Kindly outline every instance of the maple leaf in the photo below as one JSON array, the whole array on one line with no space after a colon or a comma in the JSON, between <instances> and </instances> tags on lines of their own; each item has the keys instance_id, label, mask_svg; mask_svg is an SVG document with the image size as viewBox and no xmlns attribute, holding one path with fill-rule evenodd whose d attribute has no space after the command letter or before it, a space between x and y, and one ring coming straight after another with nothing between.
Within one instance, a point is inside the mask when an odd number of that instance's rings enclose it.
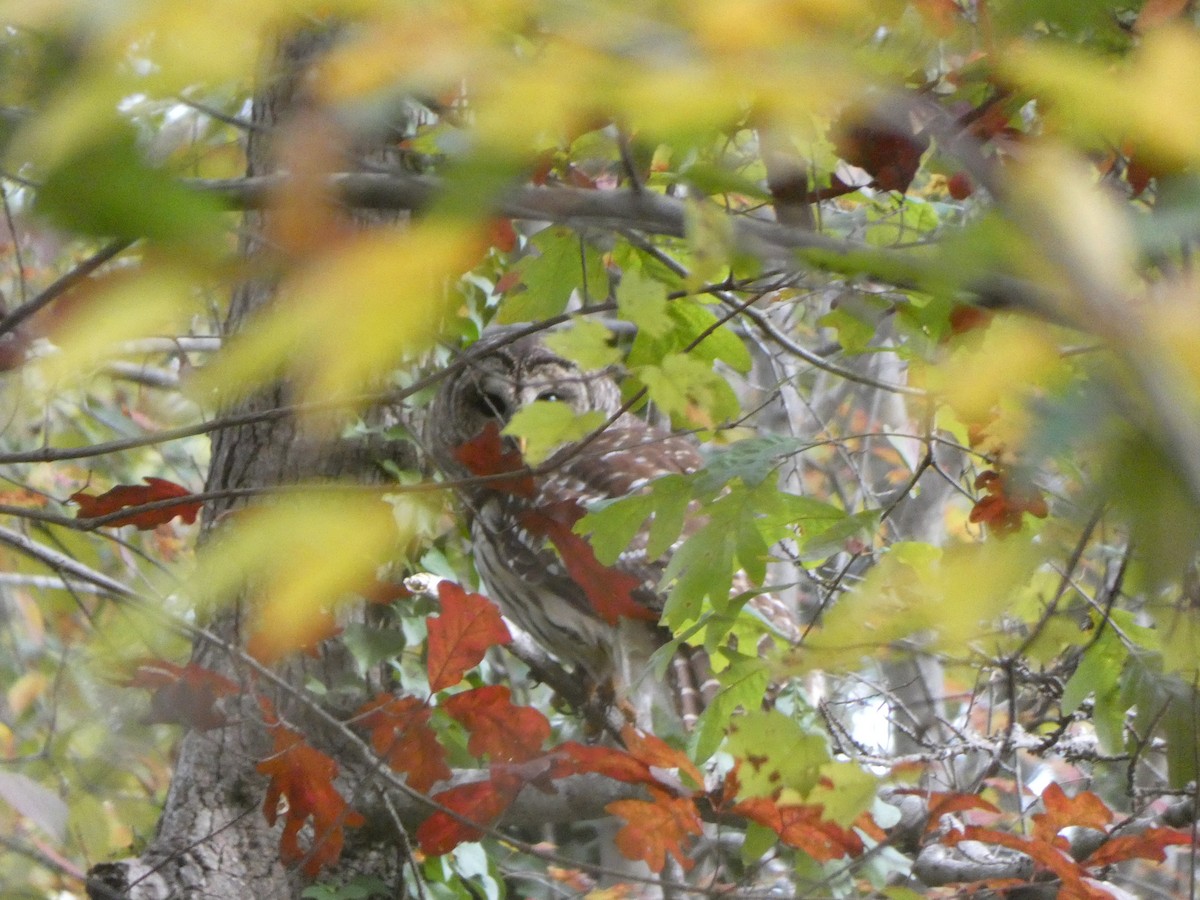
<instances>
[{"instance_id":1,"label":"maple leaf","mask_svg":"<svg viewBox=\"0 0 1200 900\"><path fill-rule=\"evenodd\" d=\"M734 805L730 811L775 831L783 842L804 852L817 862L826 862L843 857L860 855L865 849L861 839L855 832L823 818L824 808L817 804L780 804L766 797L753 797Z\"/></svg>"},{"instance_id":2,"label":"maple leaf","mask_svg":"<svg viewBox=\"0 0 1200 900\"><path fill-rule=\"evenodd\" d=\"M314 879L321 869L337 861L343 848L345 827L359 827L365 823L364 817L351 809L332 783L339 770L332 758L308 745L300 734L283 726L276 726L274 732L275 754L256 765L256 771L271 778L262 809L268 824L274 825L278 815L280 798L287 799L286 819L280 847L280 858L285 865L303 861L303 873ZM307 851L300 846L299 833L311 818L312 835Z\"/></svg>"},{"instance_id":3,"label":"maple leaf","mask_svg":"<svg viewBox=\"0 0 1200 900\"><path fill-rule=\"evenodd\" d=\"M355 724L369 731L372 746L393 770L405 773L409 786L425 794L436 782L450 778L453 773L446 761L446 752L428 723L432 713L427 704L416 698L382 695L362 706L355 714Z\"/></svg>"},{"instance_id":4,"label":"maple leaf","mask_svg":"<svg viewBox=\"0 0 1200 900\"><path fill-rule=\"evenodd\" d=\"M220 698L241 693L241 688L234 681L191 662L183 667L159 659L140 664L131 677L124 682L125 686L154 690L150 713L145 720L150 723L181 724L202 732L225 726L227 717L216 709L215 705Z\"/></svg>"},{"instance_id":5,"label":"maple leaf","mask_svg":"<svg viewBox=\"0 0 1200 900\"><path fill-rule=\"evenodd\" d=\"M428 618L427 669L431 691L439 691L458 683L466 671L479 664L490 647L510 643L511 637L498 609L490 600L476 593L469 593L453 582L443 581L437 586L441 612L439 616Z\"/></svg>"},{"instance_id":6,"label":"maple leaf","mask_svg":"<svg viewBox=\"0 0 1200 900\"><path fill-rule=\"evenodd\" d=\"M1059 785L1052 783L1042 792L1041 799L1046 811L1033 816L1034 830L1033 834L1035 839L1054 844L1068 850L1068 842L1057 838L1060 831L1069 826L1074 826L1104 831L1114 818L1112 812L1097 795L1089 791L1081 791L1074 797L1068 797Z\"/></svg>"},{"instance_id":7,"label":"maple leaf","mask_svg":"<svg viewBox=\"0 0 1200 900\"><path fill-rule=\"evenodd\" d=\"M596 613L610 625L616 625L621 617L657 622L659 615L634 598L633 592L642 586L641 579L601 563L588 541L573 531L572 526L585 514L585 510L575 501L563 501L523 512L519 521L531 534L548 539L558 552L570 576L581 588Z\"/></svg>"},{"instance_id":8,"label":"maple leaf","mask_svg":"<svg viewBox=\"0 0 1200 900\"><path fill-rule=\"evenodd\" d=\"M522 788L524 782L514 774L494 766L487 780L460 785L442 792L430 798L446 809L436 811L418 827L415 836L421 850L428 855L443 855L461 843L478 840L483 834L483 829L495 822L505 811Z\"/></svg>"},{"instance_id":9,"label":"maple leaf","mask_svg":"<svg viewBox=\"0 0 1200 900\"><path fill-rule=\"evenodd\" d=\"M80 507L79 518L94 518L108 515L122 509L172 499L191 497L192 493L182 486L166 480L153 477L145 477L146 485L118 485L96 497L81 490L67 498ZM132 524L140 530L150 530L177 517L187 524L194 523L203 501L195 500L188 502L182 502L165 507L134 512L107 522L107 526L115 527Z\"/></svg>"},{"instance_id":10,"label":"maple leaf","mask_svg":"<svg viewBox=\"0 0 1200 900\"><path fill-rule=\"evenodd\" d=\"M623 819L625 823L618 832L614 843L627 859L644 861L653 871L661 872L665 866L668 853L686 870L690 870L694 863L686 854L685 846L702 833L701 821L692 798L674 796L661 788L649 787L652 800L629 799L613 801L605 807L606 811Z\"/></svg>"},{"instance_id":11,"label":"maple leaf","mask_svg":"<svg viewBox=\"0 0 1200 900\"><path fill-rule=\"evenodd\" d=\"M533 477L528 473L520 451L511 445L507 446L497 423L490 420L478 435L459 446L453 451L456 459L464 465L471 474L480 477L487 477L524 472L511 478L493 478L482 485L493 491L531 498L537 493Z\"/></svg>"},{"instance_id":12,"label":"maple leaf","mask_svg":"<svg viewBox=\"0 0 1200 900\"><path fill-rule=\"evenodd\" d=\"M440 706L469 732L468 751L477 758L490 757L492 761L524 762L537 756L550 733L550 722L537 709L512 705L510 688L500 685L493 685L473 689L447 697Z\"/></svg>"}]
</instances>

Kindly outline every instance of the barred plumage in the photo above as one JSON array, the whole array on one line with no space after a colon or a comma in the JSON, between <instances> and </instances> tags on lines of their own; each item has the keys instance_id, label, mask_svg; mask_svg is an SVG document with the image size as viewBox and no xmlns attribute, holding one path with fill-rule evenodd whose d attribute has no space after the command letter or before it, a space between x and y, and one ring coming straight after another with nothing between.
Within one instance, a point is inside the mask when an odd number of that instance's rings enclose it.
<instances>
[{"instance_id":1,"label":"barred plumage","mask_svg":"<svg viewBox=\"0 0 1200 900\"><path fill-rule=\"evenodd\" d=\"M649 656L671 636L655 622L626 618L611 626L596 611L582 587L572 579L558 554L523 523L524 513L567 503L588 504L634 494L665 474L688 474L701 468L702 458L690 439L655 429L633 414L620 413L620 389L606 372L582 372L575 364L550 351L536 336L519 337L505 330L486 337L469 350L461 371L443 383L431 409L427 433L432 453L447 475L467 476L454 450L478 435L490 421L503 425L517 410L537 400L553 399L567 404L578 414L597 409L614 420L606 429L583 443L561 447L541 469L531 498L476 485L461 491L469 513L476 565L485 587L509 618L564 663L580 666L596 686L611 682L619 698L628 701L644 724L666 704L686 720L693 718L701 703L697 693L707 667L701 651L681 653L673 667L674 675L664 684L647 671ZM640 531L614 566L637 580L633 599L658 614L664 602L657 588L666 562L647 558L648 530Z\"/></svg>"}]
</instances>

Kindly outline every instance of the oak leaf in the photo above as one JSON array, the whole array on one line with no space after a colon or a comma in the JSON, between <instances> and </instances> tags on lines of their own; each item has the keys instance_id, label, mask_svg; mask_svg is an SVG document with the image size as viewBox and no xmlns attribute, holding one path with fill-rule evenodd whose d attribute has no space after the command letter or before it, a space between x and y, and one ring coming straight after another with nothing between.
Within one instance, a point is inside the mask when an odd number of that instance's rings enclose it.
<instances>
[{"instance_id":1,"label":"oak leaf","mask_svg":"<svg viewBox=\"0 0 1200 900\"><path fill-rule=\"evenodd\" d=\"M467 750L478 758L488 757L495 762L524 762L537 756L551 731L550 724L544 715L536 709L512 705L510 688L500 685L491 685L477 688L448 697L440 704L446 713L463 725L470 735Z\"/></svg>"},{"instance_id":2,"label":"oak leaf","mask_svg":"<svg viewBox=\"0 0 1200 900\"><path fill-rule=\"evenodd\" d=\"M178 498L181 502L160 508L141 510L106 522L107 526L115 527L132 524L140 530L150 530L177 517L187 524L194 523L203 501L195 500L185 502L181 499L193 496L189 490L173 482L153 477L145 477L146 485L118 485L97 497L81 490L70 496L68 500L80 506L80 518L94 518L108 515L123 509Z\"/></svg>"},{"instance_id":3,"label":"oak leaf","mask_svg":"<svg viewBox=\"0 0 1200 900\"><path fill-rule=\"evenodd\" d=\"M1068 797L1059 785L1052 783L1042 792L1041 799L1046 811L1032 816L1034 826L1033 835L1036 840L1055 844L1067 850L1067 841L1055 839L1062 829L1072 826L1104 831L1113 819L1113 813L1097 795L1089 791L1081 791L1073 797Z\"/></svg>"},{"instance_id":4,"label":"oak leaf","mask_svg":"<svg viewBox=\"0 0 1200 900\"><path fill-rule=\"evenodd\" d=\"M446 752L429 723L431 711L427 704L414 697L382 695L362 706L355 715L355 723L369 732L372 746L393 770L405 773L408 785L424 794L436 783L451 777L452 772L446 761Z\"/></svg>"},{"instance_id":5,"label":"oak leaf","mask_svg":"<svg viewBox=\"0 0 1200 900\"><path fill-rule=\"evenodd\" d=\"M467 592L454 582L442 581L437 588L441 609L440 616L428 618L427 669L431 691L439 691L458 683L466 672L480 663L490 647L507 644L512 639L496 605L482 595Z\"/></svg>"},{"instance_id":6,"label":"oak leaf","mask_svg":"<svg viewBox=\"0 0 1200 900\"><path fill-rule=\"evenodd\" d=\"M853 831L823 818L823 807L816 804L780 804L769 798L753 797L732 806L731 812L764 826L776 832L784 843L801 850L818 862L826 862L848 856L857 856L864 852L863 840Z\"/></svg>"},{"instance_id":7,"label":"oak leaf","mask_svg":"<svg viewBox=\"0 0 1200 900\"><path fill-rule=\"evenodd\" d=\"M487 780L455 786L430 798L444 808L436 811L419 826L415 834L418 845L423 852L430 855L443 855L461 843L478 840L483 834L483 830L499 819L523 787L523 781L512 773L494 766Z\"/></svg>"},{"instance_id":8,"label":"oak leaf","mask_svg":"<svg viewBox=\"0 0 1200 900\"><path fill-rule=\"evenodd\" d=\"M686 854L685 846L702 833L701 821L694 802L691 798L676 796L661 788L649 787L650 801L631 799L613 801L605 807L606 811L623 819L625 823L619 830L616 837L616 845L623 855L630 859L644 861L653 871L661 872L665 866L668 853L686 870L690 870L694 863Z\"/></svg>"},{"instance_id":9,"label":"oak leaf","mask_svg":"<svg viewBox=\"0 0 1200 900\"><path fill-rule=\"evenodd\" d=\"M571 527L584 515L585 510L575 501L564 501L522 512L520 522L531 534L548 539L558 552L570 576L584 592L595 612L610 625L616 625L621 617L657 622L660 615L635 599L634 592L643 585L641 579L601 563L587 540L574 532Z\"/></svg>"},{"instance_id":10,"label":"oak leaf","mask_svg":"<svg viewBox=\"0 0 1200 900\"><path fill-rule=\"evenodd\" d=\"M150 723L182 724L203 732L227 725L227 717L215 708L220 698L241 693L241 687L231 680L194 663L180 666L161 660L143 662L123 684L127 686L152 690L151 711L146 720Z\"/></svg>"},{"instance_id":11,"label":"oak leaf","mask_svg":"<svg viewBox=\"0 0 1200 900\"><path fill-rule=\"evenodd\" d=\"M490 478L484 485L490 490L530 498L536 494L535 483L525 464L520 451L506 442L501 435L499 425L493 421L487 423L478 435L455 448L454 456L474 476ZM502 478L493 476L507 475L511 473L522 473Z\"/></svg>"},{"instance_id":12,"label":"oak leaf","mask_svg":"<svg viewBox=\"0 0 1200 900\"><path fill-rule=\"evenodd\" d=\"M1192 842L1192 835L1183 831L1169 828L1155 827L1136 835L1122 835L1111 838L1085 860L1085 865L1090 868L1097 868L1132 859L1144 859L1156 862L1165 860L1165 848L1171 846L1189 846Z\"/></svg>"},{"instance_id":13,"label":"oak leaf","mask_svg":"<svg viewBox=\"0 0 1200 900\"><path fill-rule=\"evenodd\" d=\"M276 824L281 797L287 801L286 818L280 848L280 858L285 865L303 861L303 873L314 879L322 868L337 861L342 851L345 827L359 827L365 823L364 817L351 809L332 783L339 770L332 758L308 745L299 733L278 725L274 732L275 754L256 765L257 771L270 779L263 807L264 816L270 825ZM300 846L299 833L311 819L312 834L307 850Z\"/></svg>"}]
</instances>

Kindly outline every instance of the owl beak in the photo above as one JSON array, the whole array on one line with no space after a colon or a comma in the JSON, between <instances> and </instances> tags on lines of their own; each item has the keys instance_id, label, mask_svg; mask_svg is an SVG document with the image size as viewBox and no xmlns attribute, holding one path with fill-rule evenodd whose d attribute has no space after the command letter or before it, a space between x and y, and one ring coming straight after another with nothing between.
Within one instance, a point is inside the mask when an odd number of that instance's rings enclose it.
<instances>
[{"instance_id":1,"label":"owl beak","mask_svg":"<svg viewBox=\"0 0 1200 900\"><path fill-rule=\"evenodd\" d=\"M522 436L518 436L516 439L517 448L523 458L526 452L527 446L527 440Z\"/></svg>"}]
</instances>

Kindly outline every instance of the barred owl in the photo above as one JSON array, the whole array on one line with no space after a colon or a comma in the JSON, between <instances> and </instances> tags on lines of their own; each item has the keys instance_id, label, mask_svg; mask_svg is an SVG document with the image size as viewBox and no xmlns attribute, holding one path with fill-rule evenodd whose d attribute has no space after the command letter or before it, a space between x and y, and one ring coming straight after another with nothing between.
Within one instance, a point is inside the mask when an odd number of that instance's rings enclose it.
<instances>
[{"instance_id":1,"label":"barred owl","mask_svg":"<svg viewBox=\"0 0 1200 900\"><path fill-rule=\"evenodd\" d=\"M691 717L701 661L677 659L667 683L659 682L646 670L650 654L671 636L654 621L622 618L614 627L601 617L554 550L522 524L524 512L573 502L582 506L635 493L661 475L696 472L703 462L692 440L653 428L637 416L621 410L619 387L606 372L587 372L547 348L536 336L514 338L509 330L487 335L468 352L461 370L445 380L430 409L427 436L432 454L445 473L456 477L468 474L454 452L494 421L502 427L516 411L537 400L565 402L576 413L598 410L614 420L590 441L561 447L540 469L531 498L476 484L464 488L461 494L468 509L476 568L487 590L506 616L564 663L580 667L594 686L608 684L644 724L669 704L677 717ZM614 568L637 579L633 599L658 615L664 604L657 588L666 561L647 559L645 529L618 558Z\"/></svg>"}]
</instances>

